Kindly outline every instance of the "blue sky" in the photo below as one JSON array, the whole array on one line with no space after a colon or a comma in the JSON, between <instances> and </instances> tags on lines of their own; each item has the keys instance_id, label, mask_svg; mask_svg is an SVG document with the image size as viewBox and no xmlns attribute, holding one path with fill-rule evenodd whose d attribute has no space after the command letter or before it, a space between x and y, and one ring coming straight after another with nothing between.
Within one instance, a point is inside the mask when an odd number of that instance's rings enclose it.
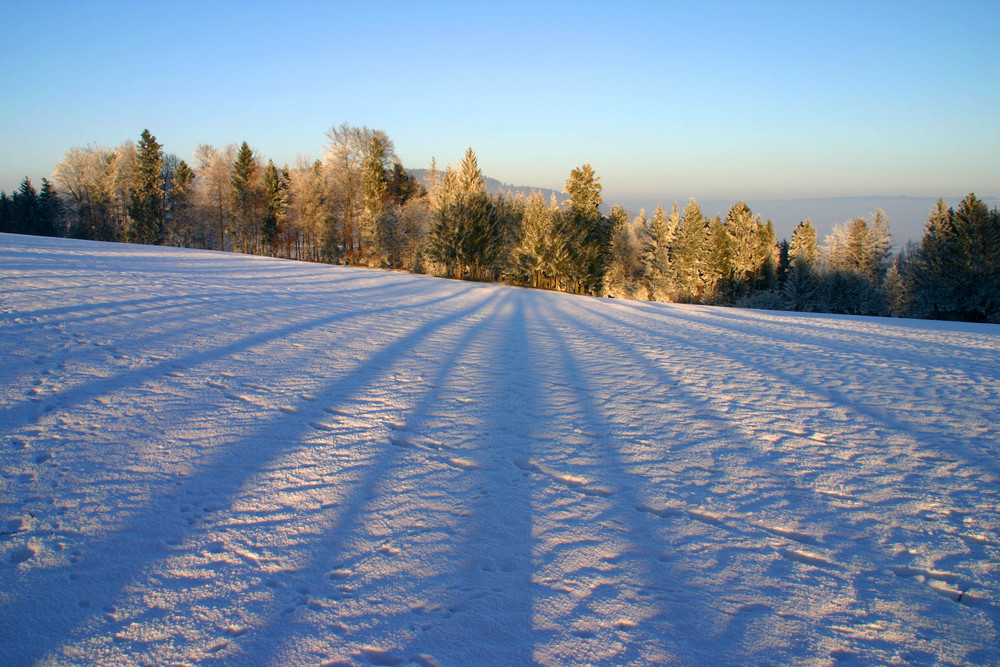
<instances>
[{"instance_id":1,"label":"blue sky","mask_svg":"<svg viewBox=\"0 0 1000 667\"><path fill-rule=\"evenodd\" d=\"M189 161L195 145L244 141L279 164L294 164L297 155L321 157L327 128L343 122L385 130L408 168L457 162L468 145L476 150L483 171L501 181L560 189L571 168L590 161L601 178L608 201L739 200L875 195L943 196L1000 194L1000 2L504 2L78 2L5 2L0 34L0 188L10 192L26 174L38 183L70 147L93 143L111 147L149 128L169 151Z\"/></svg>"}]
</instances>

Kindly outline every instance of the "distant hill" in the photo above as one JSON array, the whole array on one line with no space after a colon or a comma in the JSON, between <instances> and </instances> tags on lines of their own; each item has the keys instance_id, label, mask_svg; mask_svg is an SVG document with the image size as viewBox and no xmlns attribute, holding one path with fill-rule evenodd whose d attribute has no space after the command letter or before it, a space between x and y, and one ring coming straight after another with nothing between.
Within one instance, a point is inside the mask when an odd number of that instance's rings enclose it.
<instances>
[{"instance_id":1,"label":"distant hill","mask_svg":"<svg viewBox=\"0 0 1000 667\"><path fill-rule=\"evenodd\" d=\"M522 194L527 197L532 193L540 190L547 204L552 194L554 194L560 203L566 198L566 195L559 191L546 188L537 187L522 185L513 185L504 183L496 179L489 177L485 177L487 191L491 193L504 193L511 192L515 194ZM421 183L426 183L427 174L429 170L425 169L411 169L407 168L407 173L420 179Z\"/></svg>"}]
</instances>

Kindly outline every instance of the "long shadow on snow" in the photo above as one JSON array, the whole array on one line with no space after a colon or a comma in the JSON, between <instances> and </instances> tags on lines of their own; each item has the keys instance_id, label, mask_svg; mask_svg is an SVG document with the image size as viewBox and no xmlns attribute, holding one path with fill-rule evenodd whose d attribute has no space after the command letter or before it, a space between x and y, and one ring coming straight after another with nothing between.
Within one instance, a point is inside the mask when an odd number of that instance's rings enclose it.
<instances>
[{"instance_id":1,"label":"long shadow on snow","mask_svg":"<svg viewBox=\"0 0 1000 667\"><path fill-rule=\"evenodd\" d=\"M422 661L429 655L448 664L529 664L531 656L530 554L523 551L530 543L530 507L526 489L497 480L497 466L489 459L496 443L496 407L489 405L471 405L472 416L485 413L477 451L445 443L427 446L424 439L448 434L430 426L445 397L468 378L451 378L457 365L470 366L465 360L476 343L494 333L499 325L498 317L510 305L511 295L507 290L498 304L481 304L482 320L461 333L454 348L442 350L434 361L433 377L421 372L430 387L415 404L406 409L404 422L395 426L379 463L368 470L362 486L331 532L331 539L315 546L311 556L310 589L327 593L339 582L322 576L331 563L355 567L363 560L380 558L406 562L398 573L388 566L374 568L376 572L390 571L388 575L364 581L362 588L367 596L397 598L428 602L421 609L436 609L419 615L410 608L397 612L380 608L377 618L352 618L344 613L313 631L317 636L340 637L355 648L333 648L328 658L361 659L356 647L379 647L386 652L378 659ZM362 504L393 476L393 490L382 491L398 498L379 497L382 505L392 509L408 503L408 486L432 496L416 498L425 505L405 511L428 518L423 527L408 530L438 532L449 537L437 550L419 543L392 557L374 546L369 554L351 557L349 546L365 539L366 526L375 519L375 508L365 511ZM240 642L240 651L252 656L270 655L269 664L279 664L283 645L293 642L296 629L274 614L271 619ZM491 488L490 501L457 528L449 524L454 520L433 494L442 491L457 508L470 501L458 493L472 488ZM447 458L457 456L475 461L475 466L448 467ZM415 535L393 533L385 542L398 545ZM500 359L481 359L485 368L504 369ZM505 382L498 390L500 401L508 392ZM497 380L489 372L482 382ZM399 643L399 636L410 636L409 641ZM365 630L352 630L352 622Z\"/></svg>"},{"instance_id":2,"label":"long shadow on snow","mask_svg":"<svg viewBox=\"0 0 1000 667\"><path fill-rule=\"evenodd\" d=\"M884 594L887 582L884 576L875 576L884 566L880 563L869 564L875 570L864 570L854 580L856 586L859 577L867 583L864 587L857 587L861 596L857 601L854 613L866 616L865 608L873 598L882 599ZM669 333L652 331L634 322L625 323L611 316L589 303L579 303L580 307L585 309L588 314L597 316L622 329L627 335L637 330L654 337L665 338ZM647 355L631 343L621 342L618 348L629 354L646 368L656 369L662 374L661 362ZM739 357L721 353L717 350L692 341L687 336L684 345L724 358L741 366L746 366ZM722 420L728 419L712 407L712 396L705 396L691 406L698 410L707 411L717 419ZM828 515L836 515L839 509L828 503L824 504L813 494L812 501L824 506ZM987 621L997 628L996 609L989 608L984 610L991 618ZM604 340L608 337L591 328L595 340ZM587 327L585 322L567 312L566 317L576 320L580 326ZM837 573L835 579L848 583L845 573ZM666 374L662 377L665 382L672 383L676 378ZM757 532L761 528L747 524L747 528L752 532ZM831 621L849 615L839 611ZM892 557L887 554L882 557L882 562L891 562ZM688 387L684 400L689 400L693 398ZM905 590L896 590L896 596L906 596ZM775 380L787 380L783 374L777 374ZM728 522L722 525L733 530L733 525ZM794 378L786 378L790 383L795 384ZM618 340L627 341L628 337L618 337ZM923 591L929 595L936 595L929 590ZM732 422L738 430L742 430L737 423ZM782 555L788 555L787 550L781 550ZM758 373L767 372L762 369L756 369ZM800 384L809 390L810 385ZM715 368L719 364L708 364Z\"/></svg>"},{"instance_id":3,"label":"long shadow on snow","mask_svg":"<svg viewBox=\"0 0 1000 667\"><path fill-rule=\"evenodd\" d=\"M720 659L742 661L751 655L757 660L780 662L788 657L780 647L775 655L753 650L754 637L751 633L753 617L762 613L775 613L775 608L755 603L749 610L751 614L726 614L703 603L701 611L707 615L694 618L693 636L702 638L697 645L705 647L705 653L699 656L699 661ZM658 360L649 357L629 342L629 329L623 327L621 335L611 336L607 330L599 331L560 302L561 320L573 322L582 330L588 332L588 344L606 345L612 348L605 358L623 359L623 363L632 363L658 377L663 386L673 386L679 377L663 370ZM719 440L731 439L734 432L743 430L737 421L715 409L710 395L693 402L694 396L671 396L673 407L685 402L690 407L691 413L708 415L719 424ZM673 509L663 512L657 508L651 508L634 496L632 506L640 513L676 520L682 520L686 513L688 520L705 522L697 500L684 499L687 509L680 513ZM762 528L729 520L723 520L713 524L720 530L741 538L757 536L763 541L769 534ZM805 655L809 648L805 643L808 638L795 636L789 639L796 643L788 648L792 655ZM702 621L713 618L722 620L724 629L704 637L704 631L712 622L697 622L700 617ZM574 302L573 306L584 308L589 315L597 315L617 325L621 324L588 304ZM647 485L648 481L640 477L634 477L635 489ZM770 599L777 604L783 594L776 590L771 592ZM720 555L730 560L738 554L730 552ZM705 586L692 586L690 590L692 595ZM620 469L625 469L625 465L619 460ZM669 456L671 451L665 450L663 456ZM709 591L706 596L711 599L713 592Z\"/></svg>"},{"instance_id":4,"label":"long shadow on snow","mask_svg":"<svg viewBox=\"0 0 1000 667\"><path fill-rule=\"evenodd\" d=\"M186 368L195 367L225 358L275 340L355 319L404 310L418 310L458 297L460 292L402 305L361 309L348 312L336 312L332 314L286 325L277 329L267 329L235 340L222 346L193 352L183 357L162 359L154 364L124 371L106 378L95 379L88 383L70 387L64 392L72 398L61 398L59 392L46 396L59 404L60 409L66 409L84 404L112 392L137 386L149 376L170 372L179 366ZM29 423L44 413L37 403L26 400L5 410L0 423L10 426ZM169 331L161 333L149 342L166 341L177 348L177 340ZM181 324L176 331L191 333L190 326L185 327L188 318L181 315L177 319ZM392 296L392 292L378 291L373 287L373 292L381 297ZM413 293L407 289L406 294Z\"/></svg>"},{"instance_id":5,"label":"long shadow on snow","mask_svg":"<svg viewBox=\"0 0 1000 667\"><path fill-rule=\"evenodd\" d=\"M316 404L336 404L361 391L374 380L379 371L372 364L363 364L348 377L333 380L325 391L318 393L316 402L303 400L298 406L300 413L295 421L282 414L265 429L229 446L227 454L207 462L202 470L185 478L187 488L209 489L216 499L233 499L249 478L280 458L288 450L297 446L302 437L310 432L310 409ZM48 643L60 647L94 624L101 624L101 612L67 606L63 590L33 591L29 575L6 590L11 602L4 607L0 643L17 642L24 646L24 638L34 636L40 625L45 626ZM161 554L151 554L145 563L129 563L129 571L103 566L104 557L122 552L132 533L147 534L146 527L157 525L161 517L170 516L178 501L173 496L177 486L165 481L159 489L152 489L144 510L119 530L81 546L85 551L81 567L99 572L100 584L88 592L82 581L75 594L109 604L124 595L136 572L147 572L152 564L161 559ZM459 291L404 308L387 307L320 318L309 323L258 333L217 349L192 354L184 361L193 364L222 358L242 349L309 328L321 327L350 316L393 312L453 300L475 288L469 285ZM388 360L402 357L432 333L479 311L483 306L478 303L466 309L454 311L445 317L430 321L397 338L380 349L377 355ZM47 648L45 644L31 644L24 657L31 661L42 659ZM218 470L244 469L244 474L219 479ZM47 572L47 576L58 575L59 569L68 573L78 565L67 565ZM106 599L102 591L109 587L118 591L113 600ZM108 390L107 383L101 383L101 390L91 389L90 394L97 395ZM277 441L286 444L273 448L260 446L261 442L272 443ZM113 383L115 388L129 386L126 380ZM298 438L290 421L298 422ZM150 369L143 369L135 375L148 375Z\"/></svg>"},{"instance_id":6,"label":"long shadow on snow","mask_svg":"<svg viewBox=\"0 0 1000 667\"><path fill-rule=\"evenodd\" d=\"M917 358L922 366L949 368L953 366L957 353L963 357L963 361L982 365L985 361L982 350L936 340L930 341L912 337L912 330L920 327L907 327L902 335L895 336L866 329L859 331L847 331L844 320L818 314L796 313L779 313L788 317L814 318L794 325L794 329L800 335L789 335L793 325L786 322L776 323L761 316L755 317L722 307L702 307L696 312L705 317L694 317L676 304L652 304L630 301L615 304L622 311L634 310L645 315L644 322L648 325L650 317L671 323L679 319L702 328L737 334L761 341L767 350L781 349L776 343L811 346L826 353L850 360L861 355L873 358L881 358L891 362L911 363ZM878 321L884 318L872 318L871 324L882 329L903 326L896 321ZM994 350L993 375L1000 369L1000 346ZM858 341L845 338L847 334L867 342L860 346ZM750 326L740 327L739 322L745 322Z\"/></svg>"},{"instance_id":7,"label":"long shadow on snow","mask_svg":"<svg viewBox=\"0 0 1000 667\"><path fill-rule=\"evenodd\" d=\"M726 352L722 346L710 346L696 340L689 335L683 335L685 346L697 349L709 355L726 360L729 367L740 367L760 376L798 388L808 395L819 397L831 404L856 413L881 425L890 430L909 436L918 442L923 449L940 447L943 440L947 439L949 451L962 442L969 461L988 471L995 473L997 469L992 442L984 442L981 447L966 438L966 432L949 424L942 425L946 431L942 433L931 431L922 425L908 422L893 415L890 409L880 409L839 390L808 382L793 374L783 371L780 357L775 357L775 363L767 366L747 362L745 357ZM616 325L643 332L653 337L663 337L665 333L655 331L642 324L632 321L627 322L611 316L602 310L587 303L586 310ZM671 310L669 317L725 331L733 329L719 325L708 324ZM757 334L752 335L764 341L769 340ZM680 331L675 327L671 332L676 336ZM765 354L774 355L772 351L765 349ZM844 354L841 350L834 348L833 352Z\"/></svg>"},{"instance_id":8,"label":"long shadow on snow","mask_svg":"<svg viewBox=\"0 0 1000 667\"><path fill-rule=\"evenodd\" d=\"M650 481L631 473L625 461L626 437L595 398L595 387L578 360L588 355L617 358L595 354L594 347L603 344L607 334L590 329L580 320L568 317L566 311L558 306L544 315L536 306L535 320L539 326L538 342L532 347L542 368L547 360L559 365L553 370L562 385L549 392L550 399L557 393L567 394L572 399L549 409L554 412L564 410L563 405L573 405L576 414L572 419L590 442L577 448L573 472L591 479L609 481L610 493L590 484L569 486L571 492L593 497L594 488L603 499L592 501L606 505L589 524L624 526L612 537L626 544L610 561L603 558L568 573L572 578L587 577L589 572L602 576L609 564L619 567L624 564L625 580L614 587L613 601L649 615L644 618L604 618L603 631L594 637L583 636L587 641L605 642L604 649L617 643L625 648L613 658L614 665L672 661L694 664L696 656L688 651L717 612L696 594L697 586L686 572L670 565L656 553L651 553L639 536L652 531L642 512L646 505L638 493ZM597 590L578 601L569 617L560 620L566 634L591 609L600 608L607 593ZM589 334L576 350L573 340L559 333L551 321L558 320L563 323L575 323L578 330ZM582 469L578 462L584 456L589 461Z\"/></svg>"}]
</instances>

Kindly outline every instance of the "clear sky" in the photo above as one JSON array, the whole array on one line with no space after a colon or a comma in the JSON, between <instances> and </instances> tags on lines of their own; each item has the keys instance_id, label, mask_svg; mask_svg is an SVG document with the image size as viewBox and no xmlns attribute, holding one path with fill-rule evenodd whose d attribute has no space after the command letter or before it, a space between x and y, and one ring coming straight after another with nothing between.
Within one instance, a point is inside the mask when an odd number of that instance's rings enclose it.
<instances>
[{"instance_id":1,"label":"clear sky","mask_svg":"<svg viewBox=\"0 0 1000 667\"><path fill-rule=\"evenodd\" d=\"M0 190L12 191L26 174L37 184L70 147L91 143L111 147L149 128L169 152L189 161L195 145L245 141L280 165L322 155L326 129L343 122L385 130L408 168L457 162L472 145L486 174L508 183L561 189L570 169L588 161L594 166L608 200L744 199L879 195L937 196L1000 195L1000 1L872 2L586 2L186 2L182 1L40 2L0 0L4 18L0 26Z\"/></svg>"}]
</instances>

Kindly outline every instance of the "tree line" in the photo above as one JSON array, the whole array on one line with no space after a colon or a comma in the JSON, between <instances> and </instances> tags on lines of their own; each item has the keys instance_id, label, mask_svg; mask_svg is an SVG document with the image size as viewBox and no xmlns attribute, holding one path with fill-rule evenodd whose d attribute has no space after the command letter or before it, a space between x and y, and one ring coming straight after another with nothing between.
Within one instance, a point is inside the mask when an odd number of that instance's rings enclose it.
<instances>
[{"instance_id":1,"label":"tree line","mask_svg":"<svg viewBox=\"0 0 1000 667\"><path fill-rule=\"evenodd\" d=\"M601 181L588 163L573 169L566 180L564 201L533 194L490 193L471 147L458 164L439 171L433 162L423 183L406 172L385 132L342 124L329 130L323 159L279 168L243 143L219 148L199 144L194 153L195 166L166 153L149 130L111 150L94 146L69 149L37 193L27 177L13 194L0 193L0 231L221 250L313 261L383 268L608 297L802 311L1000 322L1000 214L970 193L955 209L940 201L929 214L922 240L894 252L888 222L882 211L838 225L821 245L809 219L800 223L789 240L777 240L773 226L739 201L723 216L705 217L696 200L632 217L618 204L602 215Z\"/></svg>"}]
</instances>

